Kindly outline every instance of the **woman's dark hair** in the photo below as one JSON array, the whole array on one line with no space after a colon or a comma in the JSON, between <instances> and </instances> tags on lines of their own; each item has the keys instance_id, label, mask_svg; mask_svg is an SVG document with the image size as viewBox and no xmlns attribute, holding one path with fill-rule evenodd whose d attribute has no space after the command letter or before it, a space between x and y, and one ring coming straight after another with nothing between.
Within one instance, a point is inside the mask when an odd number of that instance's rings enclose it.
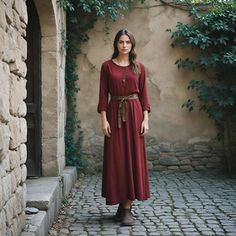
<instances>
[{"instance_id":1,"label":"woman's dark hair","mask_svg":"<svg viewBox=\"0 0 236 236\"><path fill-rule=\"evenodd\" d=\"M138 63L137 65L136 59L137 55L134 48L135 48L135 43L136 45L135 39L133 35L129 30L125 29L122 29L118 31L115 37L113 45L114 49L113 56L112 54L112 59L116 58L119 54L118 48L117 45L119 40L122 35L126 35L128 36L130 40L132 45L131 50L129 54L129 60L132 71L136 74L138 74L140 73L140 69Z\"/></svg>"}]
</instances>

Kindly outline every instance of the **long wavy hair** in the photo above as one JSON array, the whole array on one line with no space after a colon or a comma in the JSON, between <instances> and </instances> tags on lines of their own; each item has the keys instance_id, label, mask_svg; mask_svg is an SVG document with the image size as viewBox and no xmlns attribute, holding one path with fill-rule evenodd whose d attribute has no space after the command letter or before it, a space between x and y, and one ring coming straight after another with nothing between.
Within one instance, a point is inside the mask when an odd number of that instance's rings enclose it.
<instances>
[{"instance_id":1,"label":"long wavy hair","mask_svg":"<svg viewBox=\"0 0 236 236\"><path fill-rule=\"evenodd\" d=\"M128 36L130 40L132 45L131 50L129 53L129 60L132 71L136 74L140 74L140 69L138 63L136 61L137 55L135 51L135 46L136 44L135 39L133 35L129 30L125 29L122 29L118 31L114 39L113 45L114 49L113 56L112 54L112 59L116 58L119 54L118 47L117 48L118 42L119 40L122 35L126 35Z\"/></svg>"}]
</instances>

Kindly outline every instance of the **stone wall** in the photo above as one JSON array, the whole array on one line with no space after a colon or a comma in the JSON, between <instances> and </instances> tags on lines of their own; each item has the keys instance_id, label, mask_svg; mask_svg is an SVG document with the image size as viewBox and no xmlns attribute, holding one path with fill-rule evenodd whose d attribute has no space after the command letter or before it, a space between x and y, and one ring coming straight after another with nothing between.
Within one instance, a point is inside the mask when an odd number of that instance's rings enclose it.
<instances>
[{"instance_id":1,"label":"stone wall","mask_svg":"<svg viewBox=\"0 0 236 236\"><path fill-rule=\"evenodd\" d=\"M26 187L25 182L27 173L25 164L27 155L26 150L27 129L25 117L26 113L26 105L24 101L26 97L26 66L25 62L27 54L27 45L25 40L27 20L27 10L25 0L0 0L0 235L18 235L24 226L25 222L25 215L24 211L26 200L25 196L26 192Z\"/></svg>"},{"instance_id":2,"label":"stone wall","mask_svg":"<svg viewBox=\"0 0 236 236\"><path fill-rule=\"evenodd\" d=\"M175 48L171 48L170 34L166 32L167 28L175 29L177 22L189 22L188 12L176 8L161 4L160 2L150 0L145 2L146 6L142 5L136 6L121 19L116 22L110 22L108 36L104 30L104 25L102 21L98 21L88 35L90 39L82 48L82 53L78 58L78 71L80 78L79 82L80 90L77 97L78 112L84 133L83 153L89 162L89 169L92 170L96 169L101 170L102 162L103 142L103 138L100 126L101 122L100 117L96 112L98 97L99 73L102 62L110 58L113 51L112 45L115 34L120 28L128 28L135 36L137 43L138 60L143 62L147 71L148 90L150 95L151 108L150 119L150 129L147 138L147 151L149 159L149 167L155 169L177 169L186 170L212 168L219 168L222 164L222 143L217 143L214 138L216 137L216 130L212 121L203 112L201 113L197 110L190 113L180 106L189 98L195 95L192 91L187 90L188 80L199 78L207 79L199 72L193 72L176 69L175 61L179 58L194 55L193 51Z\"/></svg>"}]
</instances>

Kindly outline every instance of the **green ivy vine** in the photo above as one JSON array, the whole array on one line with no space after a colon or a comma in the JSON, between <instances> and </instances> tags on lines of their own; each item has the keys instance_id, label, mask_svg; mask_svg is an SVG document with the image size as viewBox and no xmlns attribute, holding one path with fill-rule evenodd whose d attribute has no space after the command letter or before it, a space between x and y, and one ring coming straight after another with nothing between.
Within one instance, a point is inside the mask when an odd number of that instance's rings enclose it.
<instances>
[{"instance_id":1,"label":"green ivy vine","mask_svg":"<svg viewBox=\"0 0 236 236\"><path fill-rule=\"evenodd\" d=\"M180 22L176 25L177 30L173 32L170 29L172 42L172 47L191 48L195 51L195 58L181 58L176 61L178 68L189 69L193 71L199 70L207 75L208 81L202 77L189 81L188 90L195 90L198 94L196 99L189 99L182 105L190 111L196 108L207 113L214 122L219 131L217 137L219 140L223 139L225 123L229 120L236 122L236 82L235 80L236 68L236 4L233 0L221 1L213 0L208 8L205 7L205 12L196 5L189 8L190 17L192 18L192 23L186 24Z\"/></svg>"}]
</instances>

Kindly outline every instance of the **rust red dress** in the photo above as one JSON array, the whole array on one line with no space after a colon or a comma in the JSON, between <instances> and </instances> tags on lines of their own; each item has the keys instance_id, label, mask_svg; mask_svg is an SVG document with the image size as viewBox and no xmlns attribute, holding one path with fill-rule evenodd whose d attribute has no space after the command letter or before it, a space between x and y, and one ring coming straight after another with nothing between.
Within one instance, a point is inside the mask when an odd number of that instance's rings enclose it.
<instances>
[{"instance_id":1,"label":"rust red dress","mask_svg":"<svg viewBox=\"0 0 236 236\"><path fill-rule=\"evenodd\" d=\"M139 75L133 73L130 66L120 66L116 64L110 59L102 64L100 76L99 102L97 109L99 113L102 111L106 111L107 117L111 130L111 136L104 139L103 173L102 184L102 196L106 198L106 205L114 205L128 200L145 200L150 197L149 183L145 147L144 136L141 136L141 124L143 120L143 111L146 110L150 112L149 98L148 98L146 82L145 69L143 64L139 63L141 72ZM138 99L131 99L126 101L126 121L122 123L120 129L118 126L118 114L119 100L113 100L109 98L112 96L127 96L134 93L138 93Z\"/></svg>"}]
</instances>

